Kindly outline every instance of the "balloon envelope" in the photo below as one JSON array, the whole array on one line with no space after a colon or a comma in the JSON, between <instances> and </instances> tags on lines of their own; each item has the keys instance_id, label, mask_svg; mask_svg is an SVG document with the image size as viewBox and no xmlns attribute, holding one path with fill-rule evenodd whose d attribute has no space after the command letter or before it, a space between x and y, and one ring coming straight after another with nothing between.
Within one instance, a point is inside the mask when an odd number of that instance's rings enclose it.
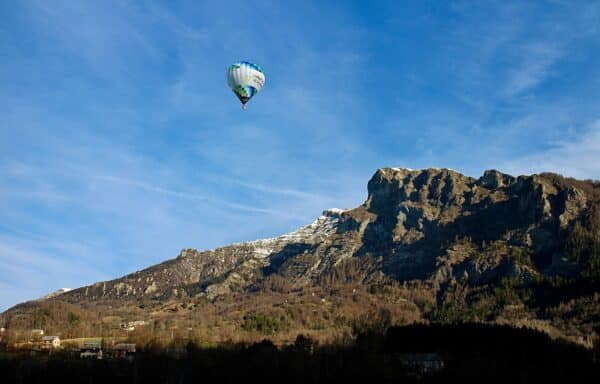
<instances>
[{"instance_id":1,"label":"balloon envelope","mask_svg":"<svg viewBox=\"0 0 600 384\"><path fill-rule=\"evenodd\" d=\"M244 106L251 98L261 90L265 82L265 77L264 72L261 67L255 64L244 61L232 64L228 69L227 76L228 85L240 100Z\"/></svg>"}]
</instances>

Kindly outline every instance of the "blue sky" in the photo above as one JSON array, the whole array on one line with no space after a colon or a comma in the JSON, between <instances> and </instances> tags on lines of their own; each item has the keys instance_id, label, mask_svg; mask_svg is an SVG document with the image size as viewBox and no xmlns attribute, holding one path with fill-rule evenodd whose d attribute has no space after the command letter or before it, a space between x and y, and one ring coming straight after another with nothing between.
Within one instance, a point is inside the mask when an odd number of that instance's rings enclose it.
<instances>
[{"instance_id":1,"label":"blue sky","mask_svg":"<svg viewBox=\"0 0 600 384\"><path fill-rule=\"evenodd\" d=\"M600 1L496 2L362 2L258 1L196 2L22 1L0 3L0 277L0 310L62 287L75 287L119 276L176 256L181 248L207 249L234 242L278 235L312 221L326 207L355 207L366 198L366 182L378 167L391 166L417 168L448 167L476 177L489 167L520 175L549 170L580 178L600 178ZM224 77L228 64L243 59L263 65L268 79L263 90L242 112Z\"/></svg>"}]
</instances>

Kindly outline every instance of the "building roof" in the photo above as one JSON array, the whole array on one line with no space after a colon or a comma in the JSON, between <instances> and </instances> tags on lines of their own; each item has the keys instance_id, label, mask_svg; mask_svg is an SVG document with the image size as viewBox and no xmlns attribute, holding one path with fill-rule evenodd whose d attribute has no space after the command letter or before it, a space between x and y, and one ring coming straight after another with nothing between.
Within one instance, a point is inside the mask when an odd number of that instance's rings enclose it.
<instances>
[{"instance_id":1,"label":"building roof","mask_svg":"<svg viewBox=\"0 0 600 384\"><path fill-rule=\"evenodd\" d=\"M51 341L56 339L60 340L59 336L45 336L41 339L44 341Z\"/></svg>"}]
</instances>

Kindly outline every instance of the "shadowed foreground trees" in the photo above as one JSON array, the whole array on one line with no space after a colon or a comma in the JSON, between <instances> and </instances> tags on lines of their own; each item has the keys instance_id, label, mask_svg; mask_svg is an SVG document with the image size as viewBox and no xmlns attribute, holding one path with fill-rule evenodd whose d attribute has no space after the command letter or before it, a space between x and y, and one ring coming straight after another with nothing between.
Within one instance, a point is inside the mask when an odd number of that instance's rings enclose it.
<instances>
[{"instance_id":1,"label":"shadowed foreground trees","mask_svg":"<svg viewBox=\"0 0 600 384\"><path fill-rule=\"evenodd\" d=\"M314 383L319 382L346 383L359 381L383 383L390 382L447 382L448 378L465 382L510 383L551 382L565 381L574 382L597 382L600 378L596 353L574 345L552 340L541 332L504 326L494 326L479 324L456 325L414 325L388 328L386 335L375 332L358 335L355 344L343 346L319 346L307 336L299 336L294 344L279 349L268 340L249 345L236 344L210 348L202 348L190 343L175 354L168 350L159 350L151 346L141 349L132 363L122 360L80 360L66 353L61 353L46 357L0 355L0 369L4 383L79 382L94 383L183 383L216 382L222 383L259 382ZM443 359L445 368L441 371L427 374L403 366L403 358L421 353L435 353Z\"/></svg>"}]
</instances>

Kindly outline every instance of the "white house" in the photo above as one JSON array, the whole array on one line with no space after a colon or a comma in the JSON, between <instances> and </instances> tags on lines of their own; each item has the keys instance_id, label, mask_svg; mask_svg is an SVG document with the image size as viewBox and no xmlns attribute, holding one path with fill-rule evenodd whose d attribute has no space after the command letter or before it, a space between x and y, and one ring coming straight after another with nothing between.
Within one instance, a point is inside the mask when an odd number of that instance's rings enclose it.
<instances>
[{"instance_id":1,"label":"white house","mask_svg":"<svg viewBox=\"0 0 600 384\"><path fill-rule=\"evenodd\" d=\"M135 330L135 327L142 326L147 324L147 322L143 320L137 320L135 321L130 321L125 323L121 323L120 327L128 331L132 331Z\"/></svg>"},{"instance_id":2,"label":"white house","mask_svg":"<svg viewBox=\"0 0 600 384\"><path fill-rule=\"evenodd\" d=\"M95 349L93 350L101 349L101 343L96 341L93 342L87 341L83 343L83 349Z\"/></svg>"},{"instance_id":3,"label":"white house","mask_svg":"<svg viewBox=\"0 0 600 384\"><path fill-rule=\"evenodd\" d=\"M90 350L84 350L80 352L80 358L83 359L102 359L103 357L102 350L96 350L98 351Z\"/></svg>"},{"instance_id":4,"label":"white house","mask_svg":"<svg viewBox=\"0 0 600 384\"><path fill-rule=\"evenodd\" d=\"M84 346L80 350L80 358L85 359L103 359L103 353L101 347L101 343L97 342L84 342Z\"/></svg>"},{"instance_id":5,"label":"white house","mask_svg":"<svg viewBox=\"0 0 600 384\"><path fill-rule=\"evenodd\" d=\"M60 348L61 342L60 343L60 338L57 336L44 336L42 339L42 347L45 349L55 349Z\"/></svg>"}]
</instances>

